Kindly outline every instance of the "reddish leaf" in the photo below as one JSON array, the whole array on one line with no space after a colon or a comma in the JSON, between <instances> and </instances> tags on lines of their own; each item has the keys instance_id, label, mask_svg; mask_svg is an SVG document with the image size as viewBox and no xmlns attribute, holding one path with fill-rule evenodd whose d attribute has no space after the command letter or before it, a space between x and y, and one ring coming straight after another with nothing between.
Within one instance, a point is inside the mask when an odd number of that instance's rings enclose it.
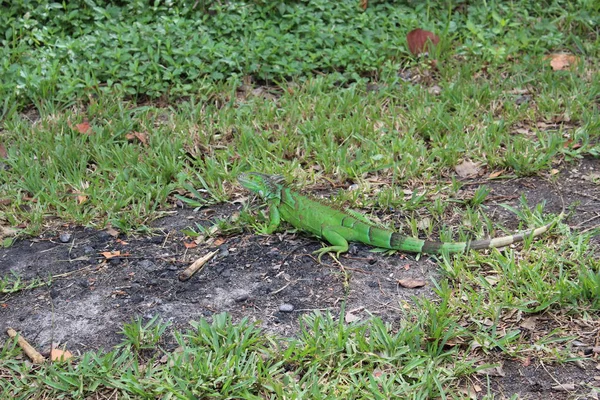
<instances>
[{"instance_id":1,"label":"reddish leaf","mask_svg":"<svg viewBox=\"0 0 600 400\"><path fill-rule=\"evenodd\" d=\"M439 44L439 37L432 32L417 28L407 34L407 41L409 49L412 54L417 55L431 51L432 45Z\"/></svg>"},{"instance_id":2,"label":"reddish leaf","mask_svg":"<svg viewBox=\"0 0 600 400\"><path fill-rule=\"evenodd\" d=\"M126 134L126 139L131 142L135 141L136 140L143 144L145 146L147 146L148 142L148 138L146 133L133 131L133 132Z\"/></svg>"},{"instance_id":3,"label":"reddish leaf","mask_svg":"<svg viewBox=\"0 0 600 400\"><path fill-rule=\"evenodd\" d=\"M66 361L72 358L73 357L71 352L67 350L63 350L55 348L54 347L51 351L50 357L52 361Z\"/></svg>"},{"instance_id":4,"label":"reddish leaf","mask_svg":"<svg viewBox=\"0 0 600 400\"><path fill-rule=\"evenodd\" d=\"M183 242L184 246L188 249L189 249L197 247L197 244L194 242Z\"/></svg>"},{"instance_id":5,"label":"reddish leaf","mask_svg":"<svg viewBox=\"0 0 600 400\"><path fill-rule=\"evenodd\" d=\"M0 158L2 158L6 159L7 157L7 151L5 147L1 142L0 144Z\"/></svg>"},{"instance_id":6,"label":"reddish leaf","mask_svg":"<svg viewBox=\"0 0 600 400\"><path fill-rule=\"evenodd\" d=\"M91 127L88 121L86 119L85 121L79 124L76 124L75 127L78 132L83 134L87 134L90 131Z\"/></svg>"}]
</instances>

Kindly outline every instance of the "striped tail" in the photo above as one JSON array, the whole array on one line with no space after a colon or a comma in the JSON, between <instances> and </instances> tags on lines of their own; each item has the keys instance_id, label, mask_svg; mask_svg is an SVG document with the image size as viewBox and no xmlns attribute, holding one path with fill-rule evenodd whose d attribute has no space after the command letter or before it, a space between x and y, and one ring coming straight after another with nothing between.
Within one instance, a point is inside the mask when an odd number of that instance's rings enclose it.
<instances>
[{"instance_id":1,"label":"striped tail","mask_svg":"<svg viewBox=\"0 0 600 400\"><path fill-rule=\"evenodd\" d=\"M453 253L461 253L470 250L477 250L503 247L515 243L521 242L528 237L536 237L541 235L551 229L562 217L562 213L556 220L546 225L520 233L496 238L463 242L438 242L418 239L395 232L391 236L389 240L389 246L380 246L377 242L372 244L382 247L417 253L440 254L444 252Z\"/></svg>"}]
</instances>

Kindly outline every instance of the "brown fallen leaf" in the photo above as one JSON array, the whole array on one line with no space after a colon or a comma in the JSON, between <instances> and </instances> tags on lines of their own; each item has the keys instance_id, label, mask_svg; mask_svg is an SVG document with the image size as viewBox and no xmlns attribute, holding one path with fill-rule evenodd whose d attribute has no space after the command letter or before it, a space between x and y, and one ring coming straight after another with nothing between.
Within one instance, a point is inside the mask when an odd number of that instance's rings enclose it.
<instances>
[{"instance_id":1,"label":"brown fallen leaf","mask_svg":"<svg viewBox=\"0 0 600 400\"><path fill-rule=\"evenodd\" d=\"M141 132L133 131L133 132L126 134L126 139L130 142L137 140L145 146L149 145L148 144L148 138L147 133L143 132Z\"/></svg>"},{"instance_id":2,"label":"brown fallen leaf","mask_svg":"<svg viewBox=\"0 0 600 400\"><path fill-rule=\"evenodd\" d=\"M63 350L56 348L51 349L50 358L53 361L65 361L69 360L73 357L71 352L67 350Z\"/></svg>"},{"instance_id":3,"label":"brown fallen leaf","mask_svg":"<svg viewBox=\"0 0 600 400\"><path fill-rule=\"evenodd\" d=\"M83 134L88 134L91 128L91 126L87 120L84 120L84 122L75 125L75 130Z\"/></svg>"},{"instance_id":4,"label":"brown fallen leaf","mask_svg":"<svg viewBox=\"0 0 600 400\"><path fill-rule=\"evenodd\" d=\"M397 281L400 286L407 288L417 288L422 287L426 285L426 281L422 279L416 279L408 278L406 279L400 279Z\"/></svg>"},{"instance_id":5,"label":"brown fallen leaf","mask_svg":"<svg viewBox=\"0 0 600 400\"><path fill-rule=\"evenodd\" d=\"M197 247L197 243L196 243L192 241L193 242L183 242L184 245L186 249L191 249Z\"/></svg>"},{"instance_id":6,"label":"brown fallen leaf","mask_svg":"<svg viewBox=\"0 0 600 400\"><path fill-rule=\"evenodd\" d=\"M501 176L504 171L502 170L497 170L499 171L495 171L489 174L488 178L490 179L494 179L500 176Z\"/></svg>"},{"instance_id":7,"label":"brown fallen leaf","mask_svg":"<svg viewBox=\"0 0 600 400\"><path fill-rule=\"evenodd\" d=\"M120 232L117 230L111 227L109 227L106 229L106 233L107 233L111 236L115 238L117 238L119 236Z\"/></svg>"},{"instance_id":8,"label":"brown fallen leaf","mask_svg":"<svg viewBox=\"0 0 600 400\"><path fill-rule=\"evenodd\" d=\"M579 59L577 56L570 54L555 53L544 57L544 60L550 60L550 64L553 70L556 71L568 69L575 66L579 63Z\"/></svg>"},{"instance_id":9,"label":"brown fallen leaf","mask_svg":"<svg viewBox=\"0 0 600 400\"><path fill-rule=\"evenodd\" d=\"M106 252L101 252L100 254L106 258L106 259L110 259L121 255L121 252L117 250L116 251Z\"/></svg>"},{"instance_id":10,"label":"brown fallen leaf","mask_svg":"<svg viewBox=\"0 0 600 400\"><path fill-rule=\"evenodd\" d=\"M433 48L431 47L439 43L439 37L432 32L418 28L413 30L407 34L407 41L409 49L412 54L417 55L424 53L427 53Z\"/></svg>"},{"instance_id":11,"label":"brown fallen leaf","mask_svg":"<svg viewBox=\"0 0 600 400\"><path fill-rule=\"evenodd\" d=\"M531 331L535 330L537 317L527 317L529 318L525 318L520 324L520 327Z\"/></svg>"},{"instance_id":12,"label":"brown fallen leaf","mask_svg":"<svg viewBox=\"0 0 600 400\"><path fill-rule=\"evenodd\" d=\"M360 0L360 5L363 10L366 10L368 6L368 0Z\"/></svg>"},{"instance_id":13,"label":"brown fallen leaf","mask_svg":"<svg viewBox=\"0 0 600 400\"><path fill-rule=\"evenodd\" d=\"M7 157L7 151L3 143L0 143L0 158L2 158L6 159Z\"/></svg>"},{"instance_id":14,"label":"brown fallen leaf","mask_svg":"<svg viewBox=\"0 0 600 400\"><path fill-rule=\"evenodd\" d=\"M472 177L478 175L480 172L480 168L481 162L473 162L469 160L466 160L461 163L455 166L455 170L458 175L462 178Z\"/></svg>"},{"instance_id":15,"label":"brown fallen leaf","mask_svg":"<svg viewBox=\"0 0 600 400\"><path fill-rule=\"evenodd\" d=\"M477 375L492 376L500 377L504 377L506 374L503 370L502 366L498 364L498 366L482 369L478 371L477 370Z\"/></svg>"},{"instance_id":16,"label":"brown fallen leaf","mask_svg":"<svg viewBox=\"0 0 600 400\"><path fill-rule=\"evenodd\" d=\"M356 315L351 312L346 312L345 318L345 322L349 324L350 323L360 320L360 317Z\"/></svg>"}]
</instances>

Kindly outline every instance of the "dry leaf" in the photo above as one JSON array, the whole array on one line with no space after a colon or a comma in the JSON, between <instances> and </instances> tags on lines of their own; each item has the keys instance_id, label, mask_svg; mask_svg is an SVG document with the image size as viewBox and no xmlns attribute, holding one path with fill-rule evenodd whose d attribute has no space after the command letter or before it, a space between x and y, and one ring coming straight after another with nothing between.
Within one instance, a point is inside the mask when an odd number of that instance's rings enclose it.
<instances>
[{"instance_id":1,"label":"dry leaf","mask_svg":"<svg viewBox=\"0 0 600 400\"><path fill-rule=\"evenodd\" d=\"M398 280L398 284L406 288L417 288L422 287L426 285L426 281L422 279L413 279L409 278L407 279L402 279Z\"/></svg>"},{"instance_id":2,"label":"dry leaf","mask_svg":"<svg viewBox=\"0 0 600 400\"><path fill-rule=\"evenodd\" d=\"M224 242L225 244L225 239L221 238L216 238L213 243L214 246L219 246L223 244Z\"/></svg>"},{"instance_id":3,"label":"dry leaf","mask_svg":"<svg viewBox=\"0 0 600 400\"><path fill-rule=\"evenodd\" d=\"M407 41L410 52L415 55L426 53L431 50L431 46L439 43L439 37L432 32L417 28L407 34Z\"/></svg>"},{"instance_id":4,"label":"dry leaf","mask_svg":"<svg viewBox=\"0 0 600 400\"><path fill-rule=\"evenodd\" d=\"M4 226L0 225L0 238L9 237L15 236L19 231L18 230L11 227Z\"/></svg>"},{"instance_id":5,"label":"dry leaf","mask_svg":"<svg viewBox=\"0 0 600 400\"><path fill-rule=\"evenodd\" d=\"M550 64L553 70L556 71L568 69L572 66L576 66L579 62L579 58L577 56L570 54L551 54L544 57L544 61L550 59Z\"/></svg>"},{"instance_id":6,"label":"dry leaf","mask_svg":"<svg viewBox=\"0 0 600 400\"><path fill-rule=\"evenodd\" d=\"M183 242L183 243L185 247L185 248L189 249L197 247L197 243L193 242Z\"/></svg>"},{"instance_id":7,"label":"dry leaf","mask_svg":"<svg viewBox=\"0 0 600 400\"><path fill-rule=\"evenodd\" d=\"M53 361L66 361L72 358L73 357L71 352L67 350L63 350L56 348L51 349L50 358Z\"/></svg>"},{"instance_id":8,"label":"dry leaf","mask_svg":"<svg viewBox=\"0 0 600 400\"><path fill-rule=\"evenodd\" d=\"M131 142L135 140L137 140L145 146L149 145L148 144L148 137L146 133L144 132L139 132L135 131L130 133L126 134L126 139Z\"/></svg>"},{"instance_id":9,"label":"dry leaf","mask_svg":"<svg viewBox=\"0 0 600 400\"><path fill-rule=\"evenodd\" d=\"M460 164L454 167L456 172L461 178L465 178L474 176L478 175L480 171L480 167L481 163L479 162L474 162L466 160Z\"/></svg>"},{"instance_id":10,"label":"dry leaf","mask_svg":"<svg viewBox=\"0 0 600 400\"><path fill-rule=\"evenodd\" d=\"M525 318L520 324L520 327L532 331L534 330L536 326L536 322L537 318L535 317L527 317L529 318Z\"/></svg>"},{"instance_id":11,"label":"dry leaf","mask_svg":"<svg viewBox=\"0 0 600 400\"><path fill-rule=\"evenodd\" d=\"M121 252L117 250L118 251L106 252L101 252L100 254L104 256L106 259L110 259L121 255Z\"/></svg>"},{"instance_id":12,"label":"dry leaf","mask_svg":"<svg viewBox=\"0 0 600 400\"><path fill-rule=\"evenodd\" d=\"M348 323L356 322L356 321L360 320L360 317L350 312L347 312L345 316L345 322Z\"/></svg>"},{"instance_id":13,"label":"dry leaf","mask_svg":"<svg viewBox=\"0 0 600 400\"><path fill-rule=\"evenodd\" d=\"M460 388L457 390L465 396L462 397L471 399L473 400L476 400L477 398L477 394L476 390L472 387L466 387L464 388Z\"/></svg>"},{"instance_id":14,"label":"dry leaf","mask_svg":"<svg viewBox=\"0 0 600 400\"><path fill-rule=\"evenodd\" d=\"M500 280L499 276L497 275L489 275L484 278L491 286L492 286L496 285Z\"/></svg>"},{"instance_id":15,"label":"dry leaf","mask_svg":"<svg viewBox=\"0 0 600 400\"><path fill-rule=\"evenodd\" d=\"M477 374L480 375L492 376L503 377L506 375L504 371L503 370L502 366L497 366L495 367L487 368L477 371Z\"/></svg>"},{"instance_id":16,"label":"dry leaf","mask_svg":"<svg viewBox=\"0 0 600 400\"><path fill-rule=\"evenodd\" d=\"M107 233L111 236L115 238L119 236L119 231L111 227L109 227L106 229L106 233Z\"/></svg>"},{"instance_id":17,"label":"dry leaf","mask_svg":"<svg viewBox=\"0 0 600 400\"><path fill-rule=\"evenodd\" d=\"M87 201L87 196L86 196L82 194L78 194L76 198L77 198L77 202L78 204L82 204Z\"/></svg>"},{"instance_id":18,"label":"dry leaf","mask_svg":"<svg viewBox=\"0 0 600 400\"><path fill-rule=\"evenodd\" d=\"M417 222L417 228L420 230L426 230L431 224L431 219L428 217L424 217Z\"/></svg>"},{"instance_id":19,"label":"dry leaf","mask_svg":"<svg viewBox=\"0 0 600 400\"><path fill-rule=\"evenodd\" d=\"M368 6L368 0L360 0L360 5L363 10L366 10Z\"/></svg>"},{"instance_id":20,"label":"dry leaf","mask_svg":"<svg viewBox=\"0 0 600 400\"><path fill-rule=\"evenodd\" d=\"M0 144L0 158L2 158L6 159L7 157L7 151L5 147L1 142Z\"/></svg>"},{"instance_id":21,"label":"dry leaf","mask_svg":"<svg viewBox=\"0 0 600 400\"><path fill-rule=\"evenodd\" d=\"M87 120L84 121L84 122L75 125L75 129L80 133L84 134L88 134L91 128L91 126Z\"/></svg>"},{"instance_id":22,"label":"dry leaf","mask_svg":"<svg viewBox=\"0 0 600 400\"><path fill-rule=\"evenodd\" d=\"M490 179L494 179L500 176L504 172L503 170L499 170L499 171L492 172L488 177Z\"/></svg>"}]
</instances>

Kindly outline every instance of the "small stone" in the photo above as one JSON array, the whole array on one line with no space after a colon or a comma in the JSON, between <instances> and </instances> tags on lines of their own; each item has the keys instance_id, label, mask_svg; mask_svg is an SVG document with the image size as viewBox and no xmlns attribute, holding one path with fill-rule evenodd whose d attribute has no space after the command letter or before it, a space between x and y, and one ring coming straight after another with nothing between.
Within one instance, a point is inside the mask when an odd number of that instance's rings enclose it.
<instances>
[{"instance_id":1,"label":"small stone","mask_svg":"<svg viewBox=\"0 0 600 400\"><path fill-rule=\"evenodd\" d=\"M292 304L286 303L284 303L279 306L279 310L280 312L289 313L293 311L294 310L294 306Z\"/></svg>"},{"instance_id":2,"label":"small stone","mask_svg":"<svg viewBox=\"0 0 600 400\"><path fill-rule=\"evenodd\" d=\"M113 257L108 260L108 263L112 265L117 265L122 261L121 257Z\"/></svg>"},{"instance_id":3,"label":"small stone","mask_svg":"<svg viewBox=\"0 0 600 400\"><path fill-rule=\"evenodd\" d=\"M227 278L231 277L232 273L231 269L224 269L221 274L221 277L226 278Z\"/></svg>"},{"instance_id":4,"label":"small stone","mask_svg":"<svg viewBox=\"0 0 600 400\"><path fill-rule=\"evenodd\" d=\"M150 271L153 271L157 269L155 264L152 261L145 259L138 262L138 266L142 269Z\"/></svg>"},{"instance_id":5,"label":"small stone","mask_svg":"<svg viewBox=\"0 0 600 400\"><path fill-rule=\"evenodd\" d=\"M108 240L113 237L107 232L105 231L99 231L96 235L96 237L98 240L103 242Z\"/></svg>"},{"instance_id":6,"label":"small stone","mask_svg":"<svg viewBox=\"0 0 600 400\"><path fill-rule=\"evenodd\" d=\"M96 251L92 246L88 245L83 248L84 255L85 254L91 254L96 252Z\"/></svg>"},{"instance_id":7,"label":"small stone","mask_svg":"<svg viewBox=\"0 0 600 400\"><path fill-rule=\"evenodd\" d=\"M162 244L164 242L165 238L164 236L154 236L150 238L150 242L154 244Z\"/></svg>"},{"instance_id":8,"label":"small stone","mask_svg":"<svg viewBox=\"0 0 600 400\"><path fill-rule=\"evenodd\" d=\"M437 85L431 86L433 87L428 88L428 92L433 95L439 95L441 92L441 87Z\"/></svg>"},{"instance_id":9,"label":"small stone","mask_svg":"<svg viewBox=\"0 0 600 400\"><path fill-rule=\"evenodd\" d=\"M61 233L59 236L59 238L60 242L65 243L67 243L71 241L72 235L69 233Z\"/></svg>"},{"instance_id":10,"label":"small stone","mask_svg":"<svg viewBox=\"0 0 600 400\"><path fill-rule=\"evenodd\" d=\"M241 302L245 302L249 297L249 295L247 294L242 294L234 299L234 301L239 303Z\"/></svg>"}]
</instances>

